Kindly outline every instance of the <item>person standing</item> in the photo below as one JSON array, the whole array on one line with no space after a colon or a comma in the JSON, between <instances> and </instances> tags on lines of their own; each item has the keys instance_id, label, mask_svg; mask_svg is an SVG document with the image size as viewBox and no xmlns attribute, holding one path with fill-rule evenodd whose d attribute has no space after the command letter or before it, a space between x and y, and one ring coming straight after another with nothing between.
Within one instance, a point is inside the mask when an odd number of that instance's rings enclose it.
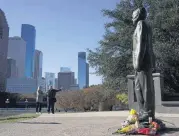
<instances>
[{"instance_id":1,"label":"person standing","mask_svg":"<svg viewBox=\"0 0 179 136\"><path fill-rule=\"evenodd\" d=\"M53 89L53 88L51 85L49 89L47 92L47 112L50 113L50 109L53 115L54 113L54 107L56 100L56 93L62 90L62 88L59 90Z\"/></svg>"},{"instance_id":2,"label":"person standing","mask_svg":"<svg viewBox=\"0 0 179 136\"><path fill-rule=\"evenodd\" d=\"M41 111L43 100L43 93L42 88L43 87L39 86L36 93L36 114L39 113L41 113Z\"/></svg>"}]
</instances>

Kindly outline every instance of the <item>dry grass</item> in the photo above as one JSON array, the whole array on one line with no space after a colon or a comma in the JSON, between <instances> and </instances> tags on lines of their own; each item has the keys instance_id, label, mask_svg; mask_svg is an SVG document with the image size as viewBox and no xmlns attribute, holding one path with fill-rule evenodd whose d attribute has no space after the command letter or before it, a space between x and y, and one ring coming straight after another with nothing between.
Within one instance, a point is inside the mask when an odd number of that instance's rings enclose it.
<instances>
[{"instance_id":1,"label":"dry grass","mask_svg":"<svg viewBox=\"0 0 179 136\"><path fill-rule=\"evenodd\" d=\"M17 115L5 117L0 118L0 123L13 123L19 121L30 119L36 118L40 115L36 114L19 114L21 115Z\"/></svg>"}]
</instances>

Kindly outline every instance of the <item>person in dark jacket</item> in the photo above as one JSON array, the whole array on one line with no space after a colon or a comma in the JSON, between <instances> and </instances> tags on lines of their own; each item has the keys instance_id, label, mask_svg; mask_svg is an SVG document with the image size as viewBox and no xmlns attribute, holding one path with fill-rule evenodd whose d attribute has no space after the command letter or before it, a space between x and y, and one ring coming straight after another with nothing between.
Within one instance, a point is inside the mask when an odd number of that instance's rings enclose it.
<instances>
[{"instance_id":1,"label":"person in dark jacket","mask_svg":"<svg viewBox=\"0 0 179 136\"><path fill-rule=\"evenodd\" d=\"M56 93L62 90L62 87L60 90L54 89L53 88L51 85L49 89L47 92L47 112L50 113L50 108L53 115L54 113L54 107L56 100Z\"/></svg>"}]
</instances>

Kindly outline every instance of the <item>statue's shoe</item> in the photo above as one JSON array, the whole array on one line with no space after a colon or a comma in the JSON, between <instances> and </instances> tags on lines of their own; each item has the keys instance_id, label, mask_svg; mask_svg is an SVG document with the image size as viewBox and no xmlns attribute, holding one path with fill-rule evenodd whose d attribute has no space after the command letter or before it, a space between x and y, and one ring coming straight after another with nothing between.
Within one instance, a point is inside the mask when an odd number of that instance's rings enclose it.
<instances>
[{"instance_id":1,"label":"statue's shoe","mask_svg":"<svg viewBox=\"0 0 179 136\"><path fill-rule=\"evenodd\" d=\"M138 117L139 122L148 122L149 120L149 115L147 114L143 114L139 115L139 119Z\"/></svg>"}]
</instances>

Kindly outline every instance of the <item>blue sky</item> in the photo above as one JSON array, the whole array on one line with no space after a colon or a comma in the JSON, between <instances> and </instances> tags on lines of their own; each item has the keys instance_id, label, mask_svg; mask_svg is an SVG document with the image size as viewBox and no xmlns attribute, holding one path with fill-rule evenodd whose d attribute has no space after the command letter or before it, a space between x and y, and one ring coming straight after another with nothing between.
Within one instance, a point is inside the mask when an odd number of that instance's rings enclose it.
<instances>
[{"instance_id":1,"label":"blue sky","mask_svg":"<svg viewBox=\"0 0 179 136\"><path fill-rule=\"evenodd\" d=\"M43 51L43 72L52 72L56 73L60 71L60 67L70 67L72 71L74 71L77 78L77 58L78 52L82 51L86 51L87 48L93 49L98 46L98 42L102 37L104 33L104 24L109 20L102 16L101 10L105 8L106 9L113 9L119 0L0 0L2 10L5 12L8 22L10 29L10 36L20 36L21 24L25 23L33 25L36 27L36 49ZM97 84L101 83L101 78L94 75L90 75L90 84ZM93 72L94 70L90 68L90 72Z\"/></svg>"}]
</instances>

